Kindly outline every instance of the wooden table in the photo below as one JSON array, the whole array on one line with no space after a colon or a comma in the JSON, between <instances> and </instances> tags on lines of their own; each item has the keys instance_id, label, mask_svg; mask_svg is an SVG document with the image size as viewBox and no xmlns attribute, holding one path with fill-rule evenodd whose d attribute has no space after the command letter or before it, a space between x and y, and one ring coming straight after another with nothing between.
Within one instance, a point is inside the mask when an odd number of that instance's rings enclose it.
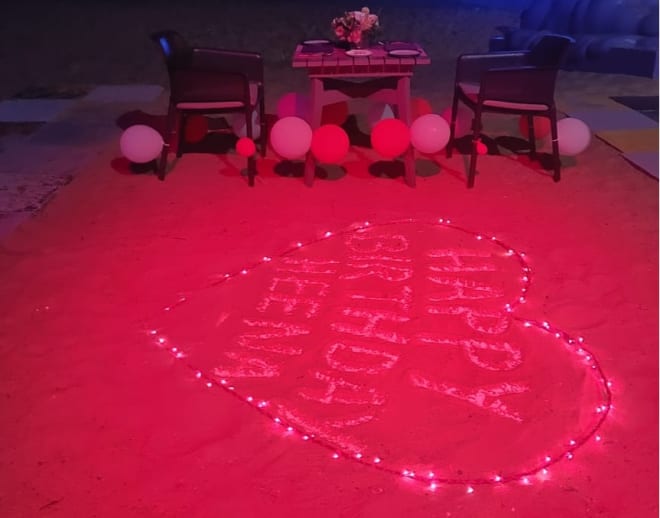
<instances>
[{"instance_id":1,"label":"wooden table","mask_svg":"<svg viewBox=\"0 0 660 518\"><path fill-rule=\"evenodd\" d=\"M292 64L294 68L302 68L307 70L310 82L311 117L310 124L313 130L321 126L322 106L355 98L367 98L389 104L393 107L398 118L409 126L411 122L410 103L410 83L415 65L429 65L431 60L421 47L420 54L412 57L396 57L389 54L382 45L370 48L371 56L350 57L343 49L335 48L331 54L315 54L301 53L302 45L298 45L295 51ZM405 183L411 187L415 186L414 152L411 146L403 156L405 172L404 177ZM312 186L315 177L316 161L310 150L307 155L305 163L304 179L305 185Z\"/></svg>"}]
</instances>

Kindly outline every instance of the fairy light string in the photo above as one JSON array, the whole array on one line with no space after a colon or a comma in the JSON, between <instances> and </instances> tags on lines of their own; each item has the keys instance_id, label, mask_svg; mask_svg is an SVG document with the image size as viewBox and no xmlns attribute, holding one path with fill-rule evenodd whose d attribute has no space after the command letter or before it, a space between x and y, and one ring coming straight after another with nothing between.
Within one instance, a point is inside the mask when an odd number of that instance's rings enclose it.
<instances>
[{"instance_id":1,"label":"fairy light string","mask_svg":"<svg viewBox=\"0 0 660 518\"><path fill-rule=\"evenodd\" d=\"M527 328L533 328L551 335L581 362L594 377L600 389L602 400L594 409L595 423L584 431L568 440L555 454L542 456L528 469L510 473L501 472L486 476L467 479L443 476L436 470L421 472L388 464L382 456L344 451L300 427L288 422L270 409L268 401L240 391L229 379L216 379L188 361L185 351L179 346L170 342L168 338L157 329L150 329L147 333L156 346L169 354L194 373L194 377L207 388L221 390L247 404L282 429L285 434L296 436L305 441L319 446L329 451L331 460L346 459L374 469L421 483L432 491L443 485L464 485L467 495L475 492L475 486L516 482L529 486L534 479L544 479L549 473L549 468L560 462L573 460L577 450L590 442L602 442L602 437L597 433L612 410L612 382L606 377L600 364L593 354L585 345L583 337L574 337L547 322L510 315L512 319L520 323ZM503 307L506 312L513 313L516 308L525 303L532 282L533 274L524 254L495 237L472 231L454 224L448 219L441 218L432 223L463 232L472 236L479 241L487 240L505 250L506 255L516 258L521 267L520 290L518 297ZM367 221L338 232L325 231L321 236L306 242L298 241L280 253L278 257L283 257L332 237L338 237L370 228L417 222L413 218L385 223L373 224ZM212 288L236 278L245 276L258 267L273 260L273 256L264 256L260 259L232 273L225 273L220 278L209 284L207 288ZM187 297L181 296L173 303L161 310L168 313L188 301Z\"/></svg>"}]
</instances>

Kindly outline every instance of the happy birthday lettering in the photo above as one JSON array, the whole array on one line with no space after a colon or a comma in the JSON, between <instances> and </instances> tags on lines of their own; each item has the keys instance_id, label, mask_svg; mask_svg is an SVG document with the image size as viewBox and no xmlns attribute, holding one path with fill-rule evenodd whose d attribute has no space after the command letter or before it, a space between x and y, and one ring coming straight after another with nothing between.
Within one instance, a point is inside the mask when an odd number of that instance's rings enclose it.
<instances>
[{"instance_id":1,"label":"happy birthday lettering","mask_svg":"<svg viewBox=\"0 0 660 518\"><path fill-rule=\"evenodd\" d=\"M281 413L300 426L349 449L351 441L330 432L371 422L387 404L387 395L377 388L377 381L395 370L409 347L453 348L463 351L466 361L485 372L512 371L522 364L522 352L516 344L497 338L509 329L510 319L506 312L488 307L502 307L503 289L477 277L481 274L499 270L490 253L468 249L431 249L424 253L424 270L415 269L409 240L404 235L365 230L352 233L344 242L348 252L344 261L283 257L255 308L257 315L240 319L245 331L234 338L232 349L223 352L227 365L215 368L215 375L224 378L272 378L281 376L289 360L309 354L318 354L317 364L304 374L304 382L285 403L278 403ZM512 382L466 387L448 380L434 380L432 374L416 372L406 378L412 387L426 390L434 394L459 400L506 419L522 423L523 417L502 399L528 390L526 385ZM415 317L415 293L411 282L416 275L424 275L425 289L417 297L417 304L428 318L456 319L454 327L464 325L466 338L445 336L442 323L412 335L405 328ZM313 409L315 404L325 408L320 419ZM326 342L310 347L310 339ZM327 331L318 331L321 325L327 325Z\"/></svg>"},{"instance_id":2,"label":"happy birthday lettering","mask_svg":"<svg viewBox=\"0 0 660 518\"><path fill-rule=\"evenodd\" d=\"M434 382L418 374L410 374L410 381L414 386L419 387L464 401L502 417L519 422L523 421L518 412L511 411L499 397L512 394L519 394L527 391L528 387L524 385L515 383L502 383L495 385L485 387L471 388L466 389L445 383Z\"/></svg>"}]
</instances>

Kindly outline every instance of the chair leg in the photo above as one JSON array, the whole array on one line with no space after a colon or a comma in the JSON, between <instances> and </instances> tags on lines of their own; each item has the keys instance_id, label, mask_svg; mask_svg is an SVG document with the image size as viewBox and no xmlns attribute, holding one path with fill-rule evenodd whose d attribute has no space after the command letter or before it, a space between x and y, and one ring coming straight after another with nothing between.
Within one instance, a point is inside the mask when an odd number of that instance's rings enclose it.
<instances>
[{"instance_id":1,"label":"chair leg","mask_svg":"<svg viewBox=\"0 0 660 518\"><path fill-rule=\"evenodd\" d=\"M558 134L557 125L556 112L553 108L550 113L551 134L552 144L554 171L553 180L556 182L560 181L560 174L561 164L558 145Z\"/></svg>"},{"instance_id":2,"label":"chair leg","mask_svg":"<svg viewBox=\"0 0 660 518\"><path fill-rule=\"evenodd\" d=\"M263 94L262 94L260 102L259 112L260 116L260 128L261 132L260 137L260 150L262 158L265 158L266 154L267 144L266 123L265 108L265 103Z\"/></svg>"},{"instance_id":3,"label":"chair leg","mask_svg":"<svg viewBox=\"0 0 660 518\"><path fill-rule=\"evenodd\" d=\"M162 181L165 179L165 175L167 163L167 156L169 149L169 143L164 143L160 158L156 168L156 172L158 179Z\"/></svg>"},{"instance_id":4,"label":"chair leg","mask_svg":"<svg viewBox=\"0 0 660 518\"><path fill-rule=\"evenodd\" d=\"M173 138L173 133L176 117L176 109L173 105L169 105L166 121L165 138L160 158L156 168L156 172L158 177L161 181L164 180L167 166L167 157Z\"/></svg>"},{"instance_id":5,"label":"chair leg","mask_svg":"<svg viewBox=\"0 0 660 518\"><path fill-rule=\"evenodd\" d=\"M451 114L450 129L450 133L449 140L446 147L446 157L451 159L452 155L455 137L455 128L457 116L458 104L458 94L455 88L454 95L452 105Z\"/></svg>"},{"instance_id":6,"label":"chair leg","mask_svg":"<svg viewBox=\"0 0 660 518\"><path fill-rule=\"evenodd\" d=\"M529 155L531 160L536 160L537 156L536 155L536 138L534 128L534 117L531 115L527 115L528 129L528 137L530 149Z\"/></svg>"},{"instance_id":7,"label":"chair leg","mask_svg":"<svg viewBox=\"0 0 660 518\"><path fill-rule=\"evenodd\" d=\"M481 130L481 111L479 106L475 111L472 126L473 132L471 153L469 169L467 181L467 187L471 189L474 185L476 172L477 156L477 146L479 142Z\"/></svg>"},{"instance_id":8,"label":"chair leg","mask_svg":"<svg viewBox=\"0 0 660 518\"><path fill-rule=\"evenodd\" d=\"M247 158L247 166L248 184L250 187L254 186L254 177L256 173L256 161L253 155ZM247 106L245 111L246 129L246 136L252 140L254 133L252 125L252 107Z\"/></svg>"},{"instance_id":9,"label":"chair leg","mask_svg":"<svg viewBox=\"0 0 660 518\"><path fill-rule=\"evenodd\" d=\"M255 184L256 166L256 160L254 156L248 158L247 168L248 178L248 185L253 188Z\"/></svg>"},{"instance_id":10,"label":"chair leg","mask_svg":"<svg viewBox=\"0 0 660 518\"><path fill-rule=\"evenodd\" d=\"M180 113L177 121L178 141L176 155L177 158L181 158L183 152L183 148L185 141L185 129L188 119L184 113Z\"/></svg>"}]
</instances>

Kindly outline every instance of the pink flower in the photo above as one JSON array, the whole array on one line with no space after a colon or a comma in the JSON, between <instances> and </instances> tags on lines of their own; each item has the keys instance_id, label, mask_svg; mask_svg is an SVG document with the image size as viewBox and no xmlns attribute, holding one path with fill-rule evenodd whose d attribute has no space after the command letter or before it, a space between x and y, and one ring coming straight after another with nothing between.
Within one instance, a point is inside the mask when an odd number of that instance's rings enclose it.
<instances>
[{"instance_id":1,"label":"pink flower","mask_svg":"<svg viewBox=\"0 0 660 518\"><path fill-rule=\"evenodd\" d=\"M357 29L352 31L351 32L347 38L349 42L356 44L360 43L362 35L361 30Z\"/></svg>"},{"instance_id":2,"label":"pink flower","mask_svg":"<svg viewBox=\"0 0 660 518\"><path fill-rule=\"evenodd\" d=\"M362 33L371 35L373 31L379 27L378 16L371 14L369 8L363 7L361 11L346 11L342 16L334 18L331 23L331 27L337 38L355 44L359 44L362 40Z\"/></svg>"}]
</instances>

